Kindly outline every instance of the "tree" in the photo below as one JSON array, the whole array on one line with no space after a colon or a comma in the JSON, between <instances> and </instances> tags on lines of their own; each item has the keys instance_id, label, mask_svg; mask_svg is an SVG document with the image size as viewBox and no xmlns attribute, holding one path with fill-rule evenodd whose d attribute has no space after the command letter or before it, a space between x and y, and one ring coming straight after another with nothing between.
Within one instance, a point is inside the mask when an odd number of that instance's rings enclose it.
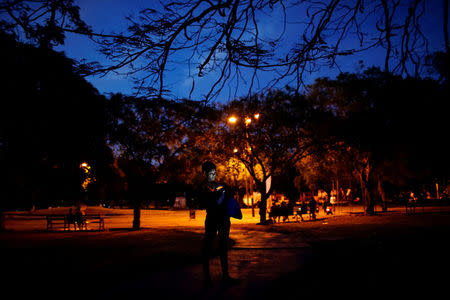
<instances>
[{"instance_id":1,"label":"tree","mask_svg":"<svg viewBox=\"0 0 450 300\"><path fill-rule=\"evenodd\" d=\"M243 98L230 102L222 107L223 112L222 121L210 130L217 137L204 144L214 153L219 161L226 161L232 157L237 158L245 167L254 180L257 190L261 193L260 212L260 223L264 224L266 220L267 200L273 191L273 186L268 184L271 179L280 176L286 170L307 154L312 142L308 123L311 119L312 111L303 97L297 96L292 91L273 91L265 95L254 95L249 99Z\"/></svg>"},{"instance_id":2,"label":"tree","mask_svg":"<svg viewBox=\"0 0 450 300\"><path fill-rule=\"evenodd\" d=\"M101 46L101 51L111 60L110 64L95 71L101 73L130 68L126 73L135 77L138 91L161 97L169 92L166 72L180 63L188 67L188 75L192 82L189 98L205 76L209 78L209 88L201 97L207 101L216 97L227 84L234 80L234 86L237 90L242 82L247 82L249 96L255 89L259 91L286 83L294 85L298 92L303 85L303 74L326 66L339 68L339 58L375 49L384 53L384 70L403 74L419 76L429 41L421 25L427 22L425 12L434 12L441 8L432 1L419 0L409 1L365 1L361 0L343 1L236 0L204 1L200 0L166 1L158 7L145 9L136 17L129 17L128 30L121 33L109 33L105 35L91 35ZM266 73L273 74L272 80L257 88L261 75ZM278 31L267 31L269 19L278 26ZM449 14L444 10L444 23Z\"/></svg>"},{"instance_id":3,"label":"tree","mask_svg":"<svg viewBox=\"0 0 450 300\"><path fill-rule=\"evenodd\" d=\"M137 92L161 97L169 93L168 72L181 64L188 67L188 76L192 81L189 97L202 83L203 78L208 78L207 84L210 88L199 98L206 101L213 99L229 84L235 88L234 97L244 92L238 88L245 82L248 89L248 95L284 84L294 85L298 92L304 85L304 75L325 67L335 67L340 70L340 58L373 50L379 51L384 57L384 71L398 74L419 77L422 73L424 59L429 53L431 38L422 25L428 22L428 18L442 17L443 31L446 53L449 49L448 24L448 0L444 0L438 4L432 0L379 0L375 1L353 0L344 1L340 0L323 1L311 0L228 0L208 1L200 0L166 1L155 8L143 9L138 16L126 18L130 25L123 32L95 32L81 20L78 7L70 0L7 0L0 5L1 29L8 32L15 32L46 47L63 44L66 32L85 35L99 44L101 50L110 61L109 65L101 66L93 62L80 64L79 69L85 74L101 74L123 70L126 75L135 77ZM261 83L265 74L270 74L272 80ZM278 30L269 30L268 23L274 23Z\"/></svg>"},{"instance_id":4,"label":"tree","mask_svg":"<svg viewBox=\"0 0 450 300\"><path fill-rule=\"evenodd\" d=\"M353 74L341 74L334 81L327 78L318 79L311 89L310 97L315 104L332 113L336 119L331 134L350 148L342 148L354 157L351 161L360 180L363 195L366 200L367 213L373 212L375 196L384 197L383 185L387 182L397 185L409 186L416 185L420 182L424 182L437 175L447 177L445 169L449 165L447 156L437 144L445 133L445 115L448 105L437 82L429 79L403 78L380 70L374 67L361 73Z\"/></svg>"},{"instance_id":5,"label":"tree","mask_svg":"<svg viewBox=\"0 0 450 300\"><path fill-rule=\"evenodd\" d=\"M319 147L316 146L307 157L306 157L297 163L296 167L299 171L302 181L299 182L304 184L307 190L315 191L321 189L327 191L340 188L350 187L352 182L354 168L352 162L355 162L355 156L351 153L351 149L341 141L331 141L329 137L324 137Z\"/></svg>"},{"instance_id":6,"label":"tree","mask_svg":"<svg viewBox=\"0 0 450 300\"><path fill-rule=\"evenodd\" d=\"M10 201L7 205L11 208L29 208L33 206L47 207L52 205L71 204L80 199L81 182L79 164L87 161L96 174L97 182L102 184L109 171L110 151L105 147L104 114L105 98L99 95L96 89L83 78L76 74L73 61L61 54L47 48L37 48L31 45L17 42L12 36L1 33L0 38L2 44L1 55L6 58L2 68L8 76L1 84L3 94L0 112L0 163L7 179L0 181L6 186L1 189L7 194L2 199Z\"/></svg>"},{"instance_id":7,"label":"tree","mask_svg":"<svg viewBox=\"0 0 450 300\"><path fill-rule=\"evenodd\" d=\"M52 48L55 46L64 44L65 36L65 32L76 32L84 34L92 34L89 26L80 18L79 7L73 4L73 0L5 0L0 5L0 17L1 15L0 29L7 33L22 36L28 41L45 48Z\"/></svg>"},{"instance_id":8,"label":"tree","mask_svg":"<svg viewBox=\"0 0 450 300\"><path fill-rule=\"evenodd\" d=\"M214 110L197 102L187 100L171 101L173 100L139 98L117 94L110 98L107 105L108 125L108 143L122 163L125 176L127 180L129 197L132 197L135 215L133 225L134 230L140 228L140 209L144 198L149 198L148 187L152 183L183 181L189 183L196 179L196 171L195 164L200 165L201 156L196 151L195 141L207 125L212 113L214 117Z\"/></svg>"}]
</instances>

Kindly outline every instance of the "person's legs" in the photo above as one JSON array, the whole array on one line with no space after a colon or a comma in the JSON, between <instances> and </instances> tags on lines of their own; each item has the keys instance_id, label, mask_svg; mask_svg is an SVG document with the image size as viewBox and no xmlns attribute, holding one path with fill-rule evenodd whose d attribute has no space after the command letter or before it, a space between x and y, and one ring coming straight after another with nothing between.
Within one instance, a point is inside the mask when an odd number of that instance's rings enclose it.
<instances>
[{"instance_id":1,"label":"person's legs","mask_svg":"<svg viewBox=\"0 0 450 300\"><path fill-rule=\"evenodd\" d=\"M210 267L209 263L211 255L213 241L216 234L217 230L215 222L212 222L207 220L205 223L205 231L203 247L202 251L203 265L203 269L205 284L209 285L210 283L211 285Z\"/></svg>"},{"instance_id":2,"label":"person's legs","mask_svg":"<svg viewBox=\"0 0 450 300\"><path fill-rule=\"evenodd\" d=\"M230 227L230 221L231 220L227 219L222 222L218 228L218 240L219 252L222 270L223 278L229 278L228 267L228 246Z\"/></svg>"}]
</instances>

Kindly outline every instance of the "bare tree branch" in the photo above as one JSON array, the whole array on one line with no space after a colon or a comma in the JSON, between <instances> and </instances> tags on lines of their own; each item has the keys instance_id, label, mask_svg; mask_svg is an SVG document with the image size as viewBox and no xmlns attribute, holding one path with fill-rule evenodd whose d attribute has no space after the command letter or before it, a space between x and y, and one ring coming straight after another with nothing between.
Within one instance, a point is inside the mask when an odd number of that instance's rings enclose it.
<instances>
[{"instance_id":1,"label":"bare tree branch","mask_svg":"<svg viewBox=\"0 0 450 300\"><path fill-rule=\"evenodd\" d=\"M105 75L112 71L136 78L137 91L159 97L167 94L172 84L168 80L168 71L181 67L187 69L188 78L193 79L188 94L191 98L199 88L198 82L206 78L212 79L209 90L205 91L201 100L207 102L219 96L224 88L233 86L236 94L242 92L244 82L248 95L286 83L295 85L297 91L304 87L304 75L324 68L339 68L340 58L377 48L384 48L384 70L401 74L419 76L422 60L428 53L428 38L422 30L423 18L429 0L217 0L195 0L163 1L160 9L145 9L136 16L127 18L130 26L123 32L95 32L79 19L78 8L72 4L73 0L9 0L0 5L0 15L7 16L9 21L0 22L1 29L10 31L20 27L29 38L56 44L63 41L65 32L84 34L97 43L101 51L109 60L111 64L91 70L90 75ZM447 52L449 47L448 22L448 12L444 9L444 35ZM271 74L274 78L258 86L261 74ZM50 36L41 29L43 23L56 34ZM444 8L448 6L448 0L444 0Z\"/></svg>"}]
</instances>

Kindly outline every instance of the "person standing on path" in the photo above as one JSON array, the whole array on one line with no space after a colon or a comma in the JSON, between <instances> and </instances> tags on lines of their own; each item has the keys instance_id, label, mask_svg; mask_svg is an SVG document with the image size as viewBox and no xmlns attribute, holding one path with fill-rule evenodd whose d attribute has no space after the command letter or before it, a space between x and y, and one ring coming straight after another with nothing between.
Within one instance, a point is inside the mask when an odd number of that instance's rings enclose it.
<instances>
[{"instance_id":1,"label":"person standing on path","mask_svg":"<svg viewBox=\"0 0 450 300\"><path fill-rule=\"evenodd\" d=\"M203 267L205 286L211 286L212 282L210 274L210 260L212 252L213 241L218 233L218 243L220 259L222 271L222 279L224 283L232 283L237 280L229 276L228 268L228 249L230 226L230 217L227 208L226 201L228 192L225 186L216 182L216 167L214 163L208 161L202 164L202 172L205 178L201 188L201 193L199 198L200 202L200 208L206 209L204 244L202 253L203 257Z\"/></svg>"}]
</instances>

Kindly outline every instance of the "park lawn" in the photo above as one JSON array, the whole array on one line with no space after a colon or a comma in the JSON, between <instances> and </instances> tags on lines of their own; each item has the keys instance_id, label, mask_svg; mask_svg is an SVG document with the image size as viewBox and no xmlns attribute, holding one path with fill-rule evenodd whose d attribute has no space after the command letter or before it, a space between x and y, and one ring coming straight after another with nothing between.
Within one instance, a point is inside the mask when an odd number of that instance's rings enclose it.
<instances>
[{"instance_id":1,"label":"park lawn","mask_svg":"<svg viewBox=\"0 0 450 300\"><path fill-rule=\"evenodd\" d=\"M168 270L188 264L200 263L200 252L203 235L199 232L169 229L145 229L140 231L124 230L116 230L101 232L9 232L0 233L0 240L2 251L1 262L2 268L8 275L5 282L5 287L19 291L25 286L35 290L48 289L54 289L66 291L79 284L86 288L92 286L102 289L125 280L132 280L148 273L163 269Z\"/></svg>"},{"instance_id":2,"label":"park lawn","mask_svg":"<svg viewBox=\"0 0 450 300\"><path fill-rule=\"evenodd\" d=\"M266 287L265 294L274 297L283 295L283 291L289 291L287 296L315 295L316 291L334 293L363 292L369 289L384 293L395 286L401 297L405 291L439 291L447 277L441 275L450 267L449 256L450 217L446 212L418 214L410 216L402 214L393 214L374 216L338 216L321 219L315 222L277 224L265 226L249 224L233 225L232 229L247 230L256 235L260 232L278 232L310 244L312 248L312 260L302 269L282 277ZM108 230L104 232L80 232L10 231L0 233L0 243L2 251L1 262L6 278L3 282L5 289L15 291L18 295L22 292L55 290L62 293L80 285L86 288L106 289L121 282L136 279L159 270L169 271L188 265L201 263L202 227L185 227L180 229L168 228L149 228L136 231L121 229ZM311 289L298 291L291 289L299 282Z\"/></svg>"},{"instance_id":3,"label":"park lawn","mask_svg":"<svg viewBox=\"0 0 450 300\"><path fill-rule=\"evenodd\" d=\"M377 299L387 296L397 298L423 298L440 297L447 292L450 264L450 215L446 211L412 215L394 214L371 216L342 216L303 223L301 227L295 224L277 224L263 230L286 233L294 239L300 239L310 244L312 248L312 258L305 268L286 275L273 282L263 293L270 298L275 297L297 299L307 296L323 298L338 297L355 298L368 297ZM302 286L302 289L292 289L296 286Z\"/></svg>"}]
</instances>

